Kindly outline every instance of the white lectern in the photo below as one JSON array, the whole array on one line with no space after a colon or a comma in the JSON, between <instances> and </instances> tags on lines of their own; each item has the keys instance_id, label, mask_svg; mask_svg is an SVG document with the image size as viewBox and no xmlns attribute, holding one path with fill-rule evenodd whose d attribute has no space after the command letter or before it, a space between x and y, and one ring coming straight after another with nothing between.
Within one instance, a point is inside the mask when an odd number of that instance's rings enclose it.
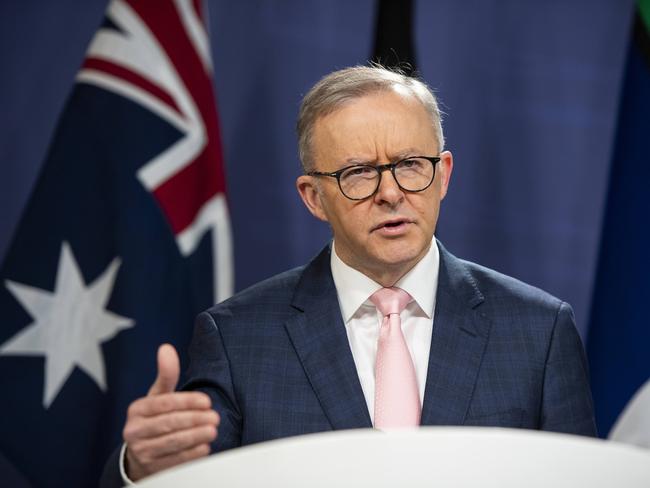
<instances>
[{"instance_id":1,"label":"white lectern","mask_svg":"<svg viewBox=\"0 0 650 488\"><path fill-rule=\"evenodd\" d=\"M263 487L393 487L509 487L598 488L604 487L650 488L650 451L607 441L544 432L491 428L427 427L414 430L386 432L370 430L342 431L289 438L250 446L222 453L160 473L139 483L142 488L208 487L212 488Z\"/></svg>"}]
</instances>

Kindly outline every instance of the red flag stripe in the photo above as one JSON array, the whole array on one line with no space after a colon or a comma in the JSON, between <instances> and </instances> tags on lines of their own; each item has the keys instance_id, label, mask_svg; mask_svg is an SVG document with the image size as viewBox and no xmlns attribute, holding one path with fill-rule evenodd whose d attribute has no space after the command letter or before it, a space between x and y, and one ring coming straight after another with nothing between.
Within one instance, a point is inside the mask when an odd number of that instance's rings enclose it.
<instances>
[{"instance_id":1,"label":"red flag stripe","mask_svg":"<svg viewBox=\"0 0 650 488\"><path fill-rule=\"evenodd\" d=\"M167 217L174 233L178 234L188 227L195 219L202 206L218 193L218 185L219 177L216 167L213 163L214 156L210 156L206 150L193 163L187 166L153 191L155 196Z\"/></svg>"},{"instance_id":2,"label":"red flag stripe","mask_svg":"<svg viewBox=\"0 0 650 488\"><path fill-rule=\"evenodd\" d=\"M205 20L203 12L203 4L202 0L193 0L192 3L197 16L201 21L205 26Z\"/></svg>"},{"instance_id":3,"label":"red flag stripe","mask_svg":"<svg viewBox=\"0 0 650 488\"><path fill-rule=\"evenodd\" d=\"M171 108L182 116L183 115L179 108L170 94L159 86L151 82L133 71L109 61L90 57L85 60L81 69L90 69L103 72L116 77L121 78L147 92Z\"/></svg>"},{"instance_id":4,"label":"red flag stripe","mask_svg":"<svg viewBox=\"0 0 650 488\"><path fill-rule=\"evenodd\" d=\"M210 76L205 70L203 63L188 35L176 9L173 4L154 1L132 1L128 2L133 9L146 23L175 66L182 81L194 100L204 124L206 140L204 149L191 164L184 168L153 192L170 221L174 232L178 233L192 223L203 205L217 193L225 193L225 181L223 168L222 147L216 111L216 102Z\"/></svg>"}]
</instances>

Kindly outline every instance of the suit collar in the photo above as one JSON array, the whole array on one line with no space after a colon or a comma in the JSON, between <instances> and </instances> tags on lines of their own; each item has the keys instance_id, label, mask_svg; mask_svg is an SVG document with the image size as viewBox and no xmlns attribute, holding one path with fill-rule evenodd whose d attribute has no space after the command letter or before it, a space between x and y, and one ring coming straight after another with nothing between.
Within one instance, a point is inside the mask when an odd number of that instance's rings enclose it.
<instances>
[{"instance_id":1,"label":"suit collar","mask_svg":"<svg viewBox=\"0 0 650 488\"><path fill-rule=\"evenodd\" d=\"M347 322L353 317L364 303L369 303L369 297L383 286L367 276L343 262L336 253L335 243L333 241L331 255L331 269L343 318ZM394 286L402 289L409 293L420 308L430 319L433 315L437 287L439 264L439 250L435 239L424 257L397 282Z\"/></svg>"},{"instance_id":2,"label":"suit collar","mask_svg":"<svg viewBox=\"0 0 650 488\"><path fill-rule=\"evenodd\" d=\"M330 268L330 250L329 245L306 267L297 285L291 305L300 312L287 322L285 326L309 380L329 421L334 429L348 429L372 426L346 333Z\"/></svg>"},{"instance_id":3,"label":"suit collar","mask_svg":"<svg viewBox=\"0 0 650 488\"><path fill-rule=\"evenodd\" d=\"M485 299L466 264L448 252L439 242L440 256L440 267L438 288L432 338L422 414L422 425L462 425L468 410L490 330L490 320L478 310Z\"/></svg>"},{"instance_id":4,"label":"suit collar","mask_svg":"<svg viewBox=\"0 0 650 488\"><path fill-rule=\"evenodd\" d=\"M451 254L438 242L440 261L437 297L421 421L422 425L462 425L469 408L491 325L489 319L478 310L485 299L466 264ZM305 269L296 288L292 304L300 313L287 322L285 326L305 371L326 415L334 429L346 429L372 426L343 323L330 267L330 249L328 245Z\"/></svg>"}]
</instances>

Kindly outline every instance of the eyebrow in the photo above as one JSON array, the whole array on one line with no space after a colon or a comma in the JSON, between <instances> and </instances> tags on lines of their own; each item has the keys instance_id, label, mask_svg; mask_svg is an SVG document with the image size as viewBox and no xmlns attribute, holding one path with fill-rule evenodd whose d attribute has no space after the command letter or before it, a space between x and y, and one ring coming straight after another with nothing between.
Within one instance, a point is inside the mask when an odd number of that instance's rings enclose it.
<instances>
[{"instance_id":1,"label":"eyebrow","mask_svg":"<svg viewBox=\"0 0 650 488\"><path fill-rule=\"evenodd\" d=\"M378 164L376 159L370 160L355 158L348 158L340 168L359 165L374 165Z\"/></svg>"},{"instance_id":2,"label":"eyebrow","mask_svg":"<svg viewBox=\"0 0 650 488\"><path fill-rule=\"evenodd\" d=\"M390 161L396 161L413 156L421 155L420 154L421 151L413 148L406 148L398 152L394 153L390 159ZM378 163L377 159L368 160L366 159L352 157L345 160L346 165L370 164L369 165Z\"/></svg>"},{"instance_id":3,"label":"eyebrow","mask_svg":"<svg viewBox=\"0 0 650 488\"><path fill-rule=\"evenodd\" d=\"M394 158L397 159L402 159L407 158L412 156L416 156L423 155L422 151L418 149L414 148L405 148L399 152L394 154Z\"/></svg>"}]
</instances>

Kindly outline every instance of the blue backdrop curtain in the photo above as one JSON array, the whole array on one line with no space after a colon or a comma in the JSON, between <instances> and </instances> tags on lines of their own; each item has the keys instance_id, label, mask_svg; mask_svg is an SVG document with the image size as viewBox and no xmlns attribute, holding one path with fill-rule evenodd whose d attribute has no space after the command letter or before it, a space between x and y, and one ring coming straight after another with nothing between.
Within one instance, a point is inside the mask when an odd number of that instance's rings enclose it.
<instances>
[{"instance_id":1,"label":"blue backdrop curtain","mask_svg":"<svg viewBox=\"0 0 650 488\"><path fill-rule=\"evenodd\" d=\"M424 80L438 92L445 113L447 146L456 156L449 197L444 201L438 235L451 251L551 291L574 306L581 332L585 337L599 244L624 65L634 0L470 1L414 1L414 37L418 68ZM289 0L281 2L220 0L207 2L234 243L236 290L310 259L329 239L329 230L305 211L293 186L301 168L297 156L294 125L300 98L316 80L335 69L366 62L372 53L376 8L375 0ZM107 2L62 0L0 3L0 62L3 68L0 93L0 260L4 255L44 157L60 113L91 38L102 18ZM9 336L0 328L0 343Z\"/></svg>"},{"instance_id":2,"label":"blue backdrop curtain","mask_svg":"<svg viewBox=\"0 0 650 488\"><path fill-rule=\"evenodd\" d=\"M459 2L455 1L414 2L415 45L420 73L437 90L447 114L445 124L449 147L457 158L450 194L443 206L439 234L452 251L547 289L573 304L581 331L585 334L626 45L634 2L573 0L544 2L496 1ZM310 258L328 238L328 229L304 211L292 184L300 169L295 147L294 121L301 95L327 71L366 61L372 52L376 5L373 0L347 1L292 0L284 2L208 1L213 54L235 244L237 290ZM0 257L4 254L36 174L42 162L58 116L88 42L102 17L106 2L4 2L0 7L2 49L3 76L0 82L2 102L0 153Z\"/></svg>"}]
</instances>

